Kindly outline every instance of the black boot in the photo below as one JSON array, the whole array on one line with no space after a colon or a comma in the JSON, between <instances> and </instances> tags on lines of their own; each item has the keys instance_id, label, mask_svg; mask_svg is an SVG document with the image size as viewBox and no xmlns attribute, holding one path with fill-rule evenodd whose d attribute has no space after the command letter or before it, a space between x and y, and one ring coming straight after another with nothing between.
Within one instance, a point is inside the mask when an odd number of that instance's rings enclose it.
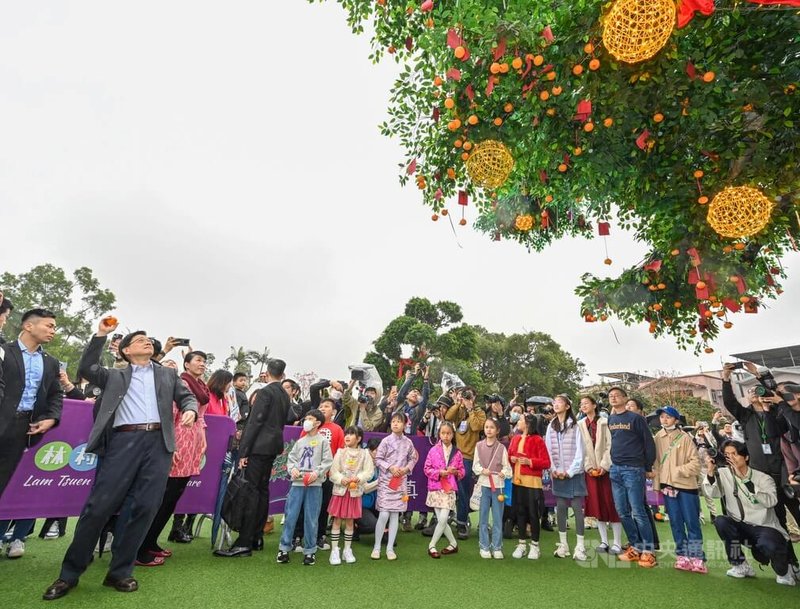
<instances>
[{"instance_id":1,"label":"black boot","mask_svg":"<svg viewBox=\"0 0 800 609\"><path fill-rule=\"evenodd\" d=\"M184 526L184 530L189 539L189 543L194 539L193 530L197 514L191 514L186 516L186 521Z\"/></svg>"},{"instance_id":2,"label":"black boot","mask_svg":"<svg viewBox=\"0 0 800 609\"><path fill-rule=\"evenodd\" d=\"M177 543L190 543L192 539L188 537L184 528L184 519L183 515L173 515L173 521L172 528L168 537L169 541Z\"/></svg>"}]
</instances>

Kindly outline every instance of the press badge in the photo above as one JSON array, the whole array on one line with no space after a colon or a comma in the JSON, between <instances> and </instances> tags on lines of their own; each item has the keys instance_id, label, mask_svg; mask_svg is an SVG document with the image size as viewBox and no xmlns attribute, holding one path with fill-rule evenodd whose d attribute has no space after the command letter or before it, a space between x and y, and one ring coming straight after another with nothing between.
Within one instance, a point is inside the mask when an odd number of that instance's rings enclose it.
<instances>
[{"instance_id":1,"label":"press badge","mask_svg":"<svg viewBox=\"0 0 800 609\"><path fill-rule=\"evenodd\" d=\"M459 424L459 428L458 429L459 433L466 433L467 429L467 424L468 426L466 419Z\"/></svg>"},{"instance_id":2,"label":"press badge","mask_svg":"<svg viewBox=\"0 0 800 609\"><path fill-rule=\"evenodd\" d=\"M767 443L763 443L762 446L762 451L764 455L772 455L771 445Z\"/></svg>"}]
</instances>

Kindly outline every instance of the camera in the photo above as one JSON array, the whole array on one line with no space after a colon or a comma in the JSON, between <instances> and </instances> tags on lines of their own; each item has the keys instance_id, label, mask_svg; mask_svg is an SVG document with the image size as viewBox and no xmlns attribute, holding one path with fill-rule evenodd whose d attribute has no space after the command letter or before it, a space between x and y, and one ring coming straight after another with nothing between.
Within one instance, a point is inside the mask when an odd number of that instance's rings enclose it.
<instances>
[{"instance_id":1,"label":"camera","mask_svg":"<svg viewBox=\"0 0 800 609\"><path fill-rule=\"evenodd\" d=\"M705 443L700 443L702 444L698 444L698 448L704 448L708 456L713 459L717 467L727 467L727 462L724 453L713 446Z\"/></svg>"},{"instance_id":2,"label":"camera","mask_svg":"<svg viewBox=\"0 0 800 609\"><path fill-rule=\"evenodd\" d=\"M738 361L740 362L736 362L727 364L725 365L731 369L731 370L742 369L744 368L744 362Z\"/></svg>"},{"instance_id":3,"label":"camera","mask_svg":"<svg viewBox=\"0 0 800 609\"><path fill-rule=\"evenodd\" d=\"M757 378L759 384L754 387L754 394L759 397L772 397L776 395L775 391L777 388L777 383L770 371L768 371Z\"/></svg>"},{"instance_id":4,"label":"camera","mask_svg":"<svg viewBox=\"0 0 800 609\"><path fill-rule=\"evenodd\" d=\"M524 395L527 391L529 389L529 385L528 384L524 384L514 388L514 390L515 394L520 395Z\"/></svg>"},{"instance_id":5,"label":"camera","mask_svg":"<svg viewBox=\"0 0 800 609\"><path fill-rule=\"evenodd\" d=\"M351 370L351 380L363 382L366 380L366 370L362 369L355 368Z\"/></svg>"}]
</instances>

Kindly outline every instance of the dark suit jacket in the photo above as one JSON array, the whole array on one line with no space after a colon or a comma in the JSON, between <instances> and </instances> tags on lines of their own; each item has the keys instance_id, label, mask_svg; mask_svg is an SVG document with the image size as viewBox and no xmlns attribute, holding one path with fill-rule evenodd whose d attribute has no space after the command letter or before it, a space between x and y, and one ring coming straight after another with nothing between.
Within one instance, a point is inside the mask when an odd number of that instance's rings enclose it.
<instances>
[{"instance_id":1,"label":"dark suit jacket","mask_svg":"<svg viewBox=\"0 0 800 609\"><path fill-rule=\"evenodd\" d=\"M4 357L0 366L0 436L14 417L25 387L25 372L23 356L19 344L15 341L3 344ZM57 425L60 419L63 402L63 394L59 381L59 361L54 357L43 351L43 377L34 404L32 418L34 422L46 419L55 419ZM41 439L40 435L30 439L32 444Z\"/></svg>"},{"instance_id":2,"label":"dark suit jacket","mask_svg":"<svg viewBox=\"0 0 800 609\"><path fill-rule=\"evenodd\" d=\"M239 457L246 457L250 455L280 455L283 451L283 430L290 408L290 403L288 395L279 382L273 382L262 388L257 392L255 400L252 406L240 441L239 452Z\"/></svg>"},{"instance_id":3,"label":"dark suit jacket","mask_svg":"<svg viewBox=\"0 0 800 609\"><path fill-rule=\"evenodd\" d=\"M106 433L113 425L117 410L127 392L130 383L132 371L131 366L121 369L105 368L99 363L106 341L106 337L94 336L86 347L79 364L79 375L103 389L102 402L95 419L86 448L87 452L96 452L103 453L105 447ZM197 403L194 396L179 378L175 370L154 363L154 377L158 409L161 422L161 430L166 449L170 452L175 451L175 440L172 405L174 400L181 411L191 410L197 413Z\"/></svg>"}]
</instances>

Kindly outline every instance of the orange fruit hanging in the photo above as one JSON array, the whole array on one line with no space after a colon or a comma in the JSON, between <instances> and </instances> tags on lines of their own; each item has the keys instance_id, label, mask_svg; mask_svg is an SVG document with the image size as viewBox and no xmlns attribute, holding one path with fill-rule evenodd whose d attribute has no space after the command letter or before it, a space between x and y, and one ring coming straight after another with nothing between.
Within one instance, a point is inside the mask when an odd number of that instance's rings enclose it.
<instances>
[{"instance_id":1,"label":"orange fruit hanging","mask_svg":"<svg viewBox=\"0 0 800 609\"><path fill-rule=\"evenodd\" d=\"M517 57L516 57L512 60L511 64L512 68L516 69L520 69L522 66L523 62L521 58Z\"/></svg>"},{"instance_id":2,"label":"orange fruit hanging","mask_svg":"<svg viewBox=\"0 0 800 609\"><path fill-rule=\"evenodd\" d=\"M454 50L454 56L458 59L462 59L466 54L466 49L462 46L457 46Z\"/></svg>"},{"instance_id":3,"label":"orange fruit hanging","mask_svg":"<svg viewBox=\"0 0 800 609\"><path fill-rule=\"evenodd\" d=\"M490 66L490 72L495 75L500 73L501 71L501 67L499 63L497 62L493 62Z\"/></svg>"},{"instance_id":4,"label":"orange fruit hanging","mask_svg":"<svg viewBox=\"0 0 800 609\"><path fill-rule=\"evenodd\" d=\"M583 130L588 133L588 132L592 132L594 129L594 124L590 121L586 123L585 123L583 127Z\"/></svg>"},{"instance_id":5,"label":"orange fruit hanging","mask_svg":"<svg viewBox=\"0 0 800 609\"><path fill-rule=\"evenodd\" d=\"M613 124L613 119L609 117L604 119L603 124L606 127L611 127Z\"/></svg>"},{"instance_id":6,"label":"orange fruit hanging","mask_svg":"<svg viewBox=\"0 0 800 609\"><path fill-rule=\"evenodd\" d=\"M471 125L476 125L478 122L478 118L477 116L473 114L468 117L467 122Z\"/></svg>"},{"instance_id":7,"label":"orange fruit hanging","mask_svg":"<svg viewBox=\"0 0 800 609\"><path fill-rule=\"evenodd\" d=\"M563 173L567 171L568 167L565 163L561 163L558 167L558 171Z\"/></svg>"},{"instance_id":8,"label":"orange fruit hanging","mask_svg":"<svg viewBox=\"0 0 800 609\"><path fill-rule=\"evenodd\" d=\"M594 52L594 45L591 43L587 43L584 47L584 52L588 54L590 54Z\"/></svg>"},{"instance_id":9,"label":"orange fruit hanging","mask_svg":"<svg viewBox=\"0 0 800 609\"><path fill-rule=\"evenodd\" d=\"M512 112L514 108L513 104L509 103L506 103L504 106L504 110L507 114L508 113Z\"/></svg>"},{"instance_id":10,"label":"orange fruit hanging","mask_svg":"<svg viewBox=\"0 0 800 609\"><path fill-rule=\"evenodd\" d=\"M582 153L583 152L582 147L578 146L573 149L573 154L576 156L580 156Z\"/></svg>"},{"instance_id":11,"label":"orange fruit hanging","mask_svg":"<svg viewBox=\"0 0 800 609\"><path fill-rule=\"evenodd\" d=\"M661 113L657 113L653 115L653 121L656 123L661 123L664 119L664 115Z\"/></svg>"},{"instance_id":12,"label":"orange fruit hanging","mask_svg":"<svg viewBox=\"0 0 800 609\"><path fill-rule=\"evenodd\" d=\"M433 84L438 87L442 85L443 83L441 77L437 76L434 79Z\"/></svg>"},{"instance_id":13,"label":"orange fruit hanging","mask_svg":"<svg viewBox=\"0 0 800 609\"><path fill-rule=\"evenodd\" d=\"M445 108L450 109L454 108L455 106L455 101L453 98L449 97L445 99L444 104Z\"/></svg>"},{"instance_id":14,"label":"orange fruit hanging","mask_svg":"<svg viewBox=\"0 0 800 609\"><path fill-rule=\"evenodd\" d=\"M535 55L533 59L533 64L538 67L542 65L544 61L544 59L542 55Z\"/></svg>"},{"instance_id":15,"label":"orange fruit hanging","mask_svg":"<svg viewBox=\"0 0 800 609\"><path fill-rule=\"evenodd\" d=\"M704 82L708 83L712 82L715 78L715 73L712 71L708 71L704 73L702 78Z\"/></svg>"},{"instance_id":16,"label":"orange fruit hanging","mask_svg":"<svg viewBox=\"0 0 800 609\"><path fill-rule=\"evenodd\" d=\"M503 123L503 119L499 117L496 117L493 122L495 126L501 126Z\"/></svg>"},{"instance_id":17,"label":"orange fruit hanging","mask_svg":"<svg viewBox=\"0 0 800 609\"><path fill-rule=\"evenodd\" d=\"M597 58L590 60L588 66L590 70L595 71L600 68L600 62Z\"/></svg>"},{"instance_id":18,"label":"orange fruit hanging","mask_svg":"<svg viewBox=\"0 0 800 609\"><path fill-rule=\"evenodd\" d=\"M539 96L540 100L545 101L549 99L550 95L548 91L544 90L540 92Z\"/></svg>"},{"instance_id":19,"label":"orange fruit hanging","mask_svg":"<svg viewBox=\"0 0 800 609\"><path fill-rule=\"evenodd\" d=\"M546 78L551 81L555 80L556 76L557 76L555 72L556 71L554 71L547 72L546 77Z\"/></svg>"},{"instance_id":20,"label":"orange fruit hanging","mask_svg":"<svg viewBox=\"0 0 800 609\"><path fill-rule=\"evenodd\" d=\"M576 64L572 69L572 73L576 76L580 76L583 72L583 66L579 64Z\"/></svg>"},{"instance_id":21,"label":"orange fruit hanging","mask_svg":"<svg viewBox=\"0 0 800 609\"><path fill-rule=\"evenodd\" d=\"M704 172L701 170L695 170L693 174L694 178L699 179L703 177L704 176Z\"/></svg>"},{"instance_id":22,"label":"orange fruit hanging","mask_svg":"<svg viewBox=\"0 0 800 609\"><path fill-rule=\"evenodd\" d=\"M562 92L562 87L558 86L554 86L552 89L552 94L556 96L560 95Z\"/></svg>"}]
</instances>

